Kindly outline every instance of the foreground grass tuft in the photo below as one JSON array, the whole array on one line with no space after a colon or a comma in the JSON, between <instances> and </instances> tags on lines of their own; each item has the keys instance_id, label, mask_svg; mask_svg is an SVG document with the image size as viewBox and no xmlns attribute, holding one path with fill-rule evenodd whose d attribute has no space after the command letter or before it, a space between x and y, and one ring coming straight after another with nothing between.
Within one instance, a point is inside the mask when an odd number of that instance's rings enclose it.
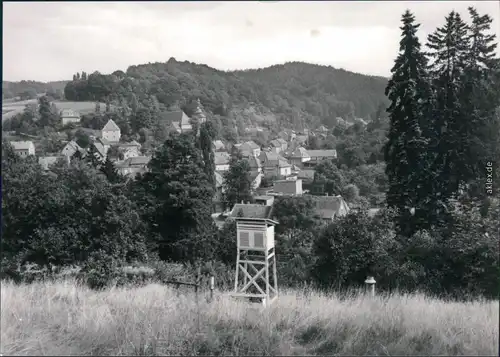
<instances>
[{"instance_id":1,"label":"foreground grass tuft","mask_svg":"<svg viewBox=\"0 0 500 357\"><path fill-rule=\"evenodd\" d=\"M399 295L371 298L361 296L345 299L301 291L286 292L268 309L231 299L227 294L219 294L211 305L202 297L197 305L193 295L186 291L179 294L170 288L155 284L133 289L112 289L96 292L70 282L38 283L17 286L2 281L1 294L1 354L6 355L260 355L303 355L307 354L368 355L497 355L499 348L499 302L450 303L428 298L422 295Z\"/></svg>"}]
</instances>

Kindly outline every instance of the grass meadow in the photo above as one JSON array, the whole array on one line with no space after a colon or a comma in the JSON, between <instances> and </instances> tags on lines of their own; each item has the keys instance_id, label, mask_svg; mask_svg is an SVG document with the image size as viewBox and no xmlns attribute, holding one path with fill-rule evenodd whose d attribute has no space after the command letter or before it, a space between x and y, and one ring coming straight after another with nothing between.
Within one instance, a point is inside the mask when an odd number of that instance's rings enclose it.
<instances>
[{"instance_id":1,"label":"grass meadow","mask_svg":"<svg viewBox=\"0 0 500 357\"><path fill-rule=\"evenodd\" d=\"M449 302L427 298L423 294L368 297L360 294L347 297L328 296L308 291L282 291L279 299L267 308L231 299L227 293L217 292L213 302L208 302L202 292L197 305L193 292L181 291L157 284L134 288L111 288L97 292L68 281L18 285L8 282L1 282L1 354L6 355L319 355L499 355L499 302L476 301L467 303Z\"/></svg>"},{"instance_id":2,"label":"grass meadow","mask_svg":"<svg viewBox=\"0 0 500 357\"><path fill-rule=\"evenodd\" d=\"M81 114L87 114L91 113L95 111L96 106L95 102L83 102L61 101L53 101L58 110L71 109L77 111ZM4 120L10 118L14 116L18 113L22 113L26 105L38 103L36 99L32 99L34 100L29 100L16 102L6 103L2 106L2 119ZM106 107L106 103L100 103L101 111L104 111Z\"/></svg>"}]
</instances>

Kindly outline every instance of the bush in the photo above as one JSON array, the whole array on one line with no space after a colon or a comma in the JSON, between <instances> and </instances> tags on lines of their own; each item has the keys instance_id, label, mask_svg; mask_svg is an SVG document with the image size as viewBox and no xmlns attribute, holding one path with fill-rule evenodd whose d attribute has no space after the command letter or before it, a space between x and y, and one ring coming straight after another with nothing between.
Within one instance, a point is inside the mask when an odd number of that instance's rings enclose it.
<instances>
[{"instance_id":1,"label":"bush","mask_svg":"<svg viewBox=\"0 0 500 357\"><path fill-rule=\"evenodd\" d=\"M89 259L84 263L82 271L86 284L92 289L102 289L108 287L119 280L120 276L118 266L118 262L111 256L106 254L101 250L99 250L90 254Z\"/></svg>"},{"instance_id":2,"label":"bush","mask_svg":"<svg viewBox=\"0 0 500 357\"><path fill-rule=\"evenodd\" d=\"M383 281L385 277L392 276L397 264L392 257L392 253L395 249L396 242L392 222L389 215L385 216L380 215L373 219L367 216L365 212L356 212L340 218L329 225L315 241L313 250L316 260L312 270L313 276L320 287L327 288L335 286L339 288L346 288L351 285L362 284L368 275L380 277L382 286L387 285L388 281Z\"/></svg>"}]
</instances>

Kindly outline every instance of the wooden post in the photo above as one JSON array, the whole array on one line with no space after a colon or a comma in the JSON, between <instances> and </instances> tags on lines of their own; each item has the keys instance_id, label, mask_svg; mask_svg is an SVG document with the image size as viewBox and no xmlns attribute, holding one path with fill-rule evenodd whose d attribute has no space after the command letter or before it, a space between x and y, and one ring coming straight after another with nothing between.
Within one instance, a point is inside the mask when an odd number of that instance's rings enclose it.
<instances>
[{"instance_id":1,"label":"wooden post","mask_svg":"<svg viewBox=\"0 0 500 357\"><path fill-rule=\"evenodd\" d=\"M368 276L366 280L365 279L365 284L367 284L367 291L373 298L375 295L375 286L376 282L374 278L372 276Z\"/></svg>"}]
</instances>

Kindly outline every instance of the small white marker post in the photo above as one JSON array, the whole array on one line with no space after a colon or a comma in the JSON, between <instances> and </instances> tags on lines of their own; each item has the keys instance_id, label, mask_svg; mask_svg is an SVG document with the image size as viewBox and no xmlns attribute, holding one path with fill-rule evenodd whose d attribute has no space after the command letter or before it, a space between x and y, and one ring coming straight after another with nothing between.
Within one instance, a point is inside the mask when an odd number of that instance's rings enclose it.
<instances>
[{"instance_id":1,"label":"small white marker post","mask_svg":"<svg viewBox=\"0 0 500 357\"><path fill-rule=\"evenodd\" d=\"M213 301L214 291L214 276L211 276L210 279L210 301Z\"/></svg>"},{"instance_id":2,"label":"small white marker post","mask_svg":"<svg viewBox=\"0 0 500 357\"><path fill-rule=\"evenodd\" d=\"M375 295L375 286L376 282L373 276L368 276L366 280L365 279L365 284L367 284L367 291L369 291L371 296L374 297Z\"/></svg>"}]
</instances>

